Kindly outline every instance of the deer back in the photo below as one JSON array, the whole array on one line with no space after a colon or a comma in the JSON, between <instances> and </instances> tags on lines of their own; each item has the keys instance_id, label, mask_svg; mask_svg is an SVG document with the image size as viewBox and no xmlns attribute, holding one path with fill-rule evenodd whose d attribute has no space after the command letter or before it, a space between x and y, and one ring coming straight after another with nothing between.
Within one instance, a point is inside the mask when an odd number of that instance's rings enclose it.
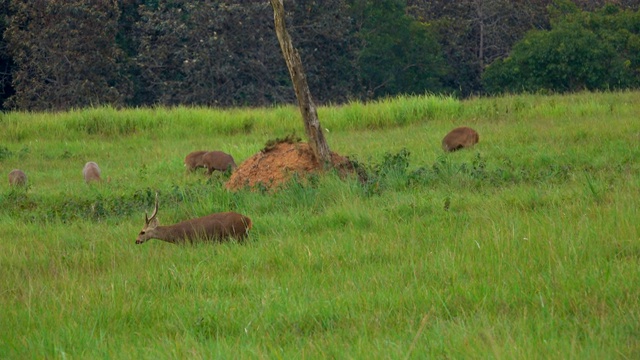
<instances>
[{"instance_id":1,"label":"deer back","mask_svg":"<svg viewBox=\"0 0 640 360\"><path fill-rule=\"evenodd\" d=\"M196 169L201 167L205 167L205 165L203 161L203 155L207 153L207 151L201 151L194 151L188 154L185 158L184 163L187 170L192 171Z\"/></svg>"},{"instance_id":2,"label":"deer back","mask_svg":"<svg viewBox=\"0 0 640 360\"><path fill-rule=\"evenodd\" d=\"M209 175L215 170L222 171L226 171L229 169L235 169L237 166L232 156L228 154L221 151L210 151L203 155L203 161L208 170Z\"/></svg>"},{"instance_id":3,"label":"deer back","mask_svg":"<svg viewBox=\"0 0 640 360\"><path fill-rule=\"evenodd\" d=\"M452 152L464 148L471 147L479 142L479 135L474 129L467 127L459 127L452 130L443 138L442 143L442 147L445 152Z\"/></svg>"},{"instance_id":4,"label":"deer back","mask_svg":"<svg viewBox=\"0 0 640 360\"><path fill-rule=\"evenodd\" d=\"M97 163L96 163L92 161L86 163L83 169L83 176L86 183L95 182L93 181L97 182L101 181L101 171Z\"/></svg>"},{"instance_id":5,"label":"deer back","mask_svg":"<svg viewBox=\"0 0 640 360\"><path fill-rule=\"evenodd\" d=\"M26 186L27 182L27 177L25 173L21 170L19 169L14 169L8 174L8 178L10 186L16 186L14 187L22 186Z\"/></svg>"}]
</instances>

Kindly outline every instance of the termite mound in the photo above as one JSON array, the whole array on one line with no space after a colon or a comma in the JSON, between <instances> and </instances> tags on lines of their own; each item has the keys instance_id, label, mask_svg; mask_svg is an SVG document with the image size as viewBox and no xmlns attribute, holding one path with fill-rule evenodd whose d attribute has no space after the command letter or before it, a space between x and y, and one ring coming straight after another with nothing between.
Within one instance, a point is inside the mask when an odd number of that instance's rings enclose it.
<instances>
[{"instance_id":1,"label":"termite mound","mask_svg":"<svg viewBox=\"0 0 640 360\"><path fill-rule=\"evenodd\" d=\"M226 184L227 189L236 190L246 188L255 189L262 188L270 190L275 190L284 185L296 174L303 180L309 175L326 171L324 166L316 160L309 145L294 136L288 136L282 139L270 140L262 150L246 160L235 170ZM349 158L331 152L331 167L337 170L342 177L355 172L353 165Z\"/></svg>"}]
</instances>

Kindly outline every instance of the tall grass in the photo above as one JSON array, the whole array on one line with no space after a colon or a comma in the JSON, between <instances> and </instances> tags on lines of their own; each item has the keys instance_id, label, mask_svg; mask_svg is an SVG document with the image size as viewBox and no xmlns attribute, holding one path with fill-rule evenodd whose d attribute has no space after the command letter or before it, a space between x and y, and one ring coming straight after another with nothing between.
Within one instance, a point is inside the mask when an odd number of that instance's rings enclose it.
<instances>
[{"instance_id":1,"label":"tall grass","mask_svg":"<svg viewBox=\"0 0 640 360\"><path fill-rule=\"evenodd\" d=\"M463 100L426 96L319 108L319 114L332 150L352 157L368 173L364 182L330 173L292 184L276 193L225 190L225 175L185 174L181 161L188 152L199 148L227 150L240 162L259 151L267 140L294 132L303 135L295 107L255 109L156 108L152 109L81 109L65 113L6 113L0 119L0 166L3 174L20 167L30 176L28 189L0 188L0 358L342 358L638 358L640 354L640 266L640 233L638 200L640 196L640 92L554 96L527 95ZM157 191L160 195L160 222L167 224L213 212L232 210L251 216L255 225L247 243L204 244L182 247L157 241L135 246L134 241ZM444 155L439 142L447 131L458 125L470 125L480 132L480 143L472 149ZM89 186L82 181L81 168L89 160L97 161L112 182Z\"/></svg>"}]
</instances>

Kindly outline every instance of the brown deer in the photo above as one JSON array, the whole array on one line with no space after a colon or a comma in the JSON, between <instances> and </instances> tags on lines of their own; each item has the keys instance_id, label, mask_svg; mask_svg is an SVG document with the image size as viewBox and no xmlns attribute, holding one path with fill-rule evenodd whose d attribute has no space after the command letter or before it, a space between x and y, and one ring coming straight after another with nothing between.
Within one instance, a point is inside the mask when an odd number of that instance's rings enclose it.
<instances>
[{"instance_id":1,"label":"brown deer","mask_svg":"<svg viewBox=\"0 0 640 360\"><path fill-rule=\"evenodd\" d=\"M21 170L19 169L13 169L8 175L9 182L10 186L19 187L21 187L26 186L27 182L27 177L25 173Z\"/></svg>"},{"instance_id":2,"label":"brown deer","mask_svg":"<svg viewBox=\"0 0 640 360\"><path fill-rule=\"evenodd\" d=\"M223 172L228 170L238 168L232 156L228 154L221 151L210 151L203 155L202 160L205 166L208 170L208 174L211 175L213 171L217 170Z\"/></svg>"},{"instance_id":3,"label":"brown deer","mask_svg":"<svg viewBox=\"0 0 640 360\"><path fill-rule=\"evenodd\" d=\"M176 244L193 243L197 241L222 241L232 238L243 240L247 235L252 226L251 219L243 215L233 212L214 213L203 217L187 220L173 225L165 226L160 226L157 219L158 205L158 198L156 193L155 209L150 219L145 211L145 225L139 234L136 240L136 244L141 244L153 238Z\"/></svg>"},{"instance_id":4,"label":"brown deer","mask_svg":"<svg viewBox=\"0 0 640 360\"><path fill-rule=\"evenodd\" d=\"M101 182L101 171L97 163L96 163L92 161L86 163L83 169L83 176L86 183L97 182Z\"/></svg>"},{"instance_id":5,"label":"brown deer","mask_svg":"<svg viewBox=\"0 0 640 360\"><path fill-rule=\"evenodd\" d=\"M479 136L477 132L473 129L468 127L459 127L452 130L443 138L442 143L442 147L445 152L451 152L456 151L462 148L472 147L474 145L479 142Z\"/></svg>"},{"instance_id":6,"label":"brown deer","mask_svg":"<svg viewBox=\"0 0 640 360\"><path fill-rule=\"evenodd\" d=\"M185 157L184 163L187 170L191 172L198 168L205 167L206 167L203 161L203 155L207 153L209 151L194 151L190 153Z\"/></svg>"}]
</instances>

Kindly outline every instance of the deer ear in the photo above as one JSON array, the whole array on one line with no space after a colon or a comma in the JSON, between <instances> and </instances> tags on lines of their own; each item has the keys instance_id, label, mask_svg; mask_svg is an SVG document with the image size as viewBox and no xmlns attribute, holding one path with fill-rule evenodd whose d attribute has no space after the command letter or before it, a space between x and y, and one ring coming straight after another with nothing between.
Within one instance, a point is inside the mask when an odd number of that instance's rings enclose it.
<instances>
[{"instance_id":1,"label":"deer ear","mask_svg":"<svg viewBox=\"0 0 640 360\"><path fill-rule=\"evenodd\" d=\"M154 218L150 219L147 225L147 228L152 228L150 229L156 228L159 224L157 217L152 217Z\"/></svg>"}]
</instances>

